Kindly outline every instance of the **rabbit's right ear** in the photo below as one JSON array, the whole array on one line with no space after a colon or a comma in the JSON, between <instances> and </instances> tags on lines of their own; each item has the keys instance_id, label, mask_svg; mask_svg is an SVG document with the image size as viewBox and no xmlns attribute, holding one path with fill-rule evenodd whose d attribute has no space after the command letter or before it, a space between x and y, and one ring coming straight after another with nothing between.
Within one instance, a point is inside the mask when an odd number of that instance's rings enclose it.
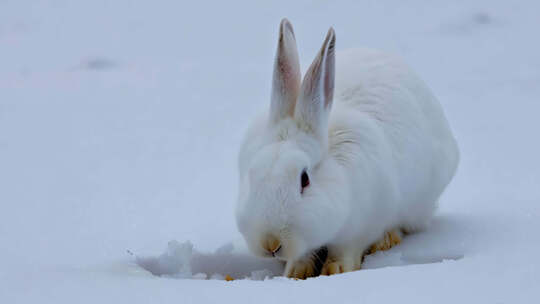
<instances>
[{"instance_id":1,"label":"rabbit's right ear","mask_svg":"<svg viewBox=\"0 0 540 304\"><path fill-rule=\"evenodd\" d=\"M306 73L296 107L295 117L300 124L305 130L313 133L321 139L326 140L328 136L328 119L333 100L335 73L335 43L336 39L334 29L330 28L322 46L317 56Z\"/></svg>"},{"instance_id":2,"label":"rabbit's right ear","mask_svg":"<svg viewBox=\"0 0 540 304\"><path fill-rule=\"evenodd\" d=\"M292 117L294 114L296 100L299 92L301 81L301 75L299 63L298 54L295 37L291 23L285 17L280 24L279 37L274 66L272 87L271 96L270 121L275 123L287 117Z\"/></svg>"}]
</instances>

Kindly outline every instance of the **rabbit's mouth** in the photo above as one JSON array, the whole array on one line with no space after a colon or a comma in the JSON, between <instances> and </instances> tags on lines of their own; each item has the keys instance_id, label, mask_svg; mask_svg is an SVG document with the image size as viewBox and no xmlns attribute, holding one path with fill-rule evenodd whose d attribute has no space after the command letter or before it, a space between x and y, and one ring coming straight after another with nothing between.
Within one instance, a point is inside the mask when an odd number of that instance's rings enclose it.
<instances>
[{"instance_id":1,"label":"rabbit's mouth","mask_svg":"<svg viewBox=\"0 0 540 304\"><path fill-rule=\"evenodd\" d=\"M280 245L280 247L276 252L272 253L272 257L273 257L278 260L283 261L288 261L289 259L289 258L285 256L283 251Z\"/></svg>"},{"instance_id":2,"label":"rabbit's mouth","mask_svg":"<svg viewBox=\"0 0 540 304\"><path fill-rule=\"evenodd\" d=\"M271 253L272 256L278 258L278 255L281 250L282 246L283 245L279 245L278 248L277 248L272 252Z\"/></svg>"},{"instance_id":3,"label":"rabbit's mouth","mask_svg":"<svg viewBox=\"0 0 540 304\"><path fill-rule=\"evenodd\" d=\"M263 242L263 246L262 246L266 256L275 258L282 261L286 261L290 259L286 253L287 253L287 248L285 248L283 243L278 239L270 235Z\"/></svg>"},{"instance_id":4,"label":"rabbit's mouth","mask_svg":"<svg viewBox=\"0 0 540 304\"><path fill-rule=\"evenodd\" d=\"M279 237L278 237L273 234L267 234L261 241L261 246L265 252L273 257L275 257L278 252L282 250L282 243Z\"/></svg>"}]
</instances>

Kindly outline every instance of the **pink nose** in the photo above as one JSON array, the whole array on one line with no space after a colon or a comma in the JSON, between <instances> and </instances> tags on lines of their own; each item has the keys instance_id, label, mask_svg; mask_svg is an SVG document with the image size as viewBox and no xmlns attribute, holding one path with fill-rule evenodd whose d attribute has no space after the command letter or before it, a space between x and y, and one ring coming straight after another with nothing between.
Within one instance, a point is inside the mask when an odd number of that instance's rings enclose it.
<instances>
[{"instance_id":1,"label":"pink nose","mask_svg":"<svg viewBox=\"0 0 540 304\"><path fill-rule=\"evenodd\" d=\"M273 255L281 248L281 243L279 239L273 235L269 234L264 238L262 239L261 244L264 249Z\"/></svg>"}]
</instances>

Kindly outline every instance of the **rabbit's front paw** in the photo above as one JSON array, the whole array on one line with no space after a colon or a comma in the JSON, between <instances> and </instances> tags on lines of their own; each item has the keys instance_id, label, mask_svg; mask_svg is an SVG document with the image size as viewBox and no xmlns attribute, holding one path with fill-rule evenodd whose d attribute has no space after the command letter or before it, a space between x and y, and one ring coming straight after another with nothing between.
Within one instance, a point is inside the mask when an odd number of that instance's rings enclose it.
<instances>
[{"instance_id":1,"label":"rabbit's front paw","mask_svg":"<svg viewBox=\"0 0 540 304\"><path fill-rule=\"evenodd\" d=\"M384 251L390 249L395 246L401 243L402 238L402 234L400 230L398 229L394 229L385 233L383 238L371 246L369 250L369 254L372 254L378 251Z\"/></svg>"},{"instance_id":2,"label":"rabbit's front paw","mask_svg":"<svg viewBox=\"0 0 540 304\"><path fill-rule=\"evenodd\" d=\"M297 279L301 279L303 280L307 278L312 277L316 275L314 266L311 260L300 260L299 261L291 262L293 263L288 270L286 274L287 277Z\"/></svg>"},{"instance_id":3,"label":"rabbit's front paw","mask_svg":"<svg viewBox=\"0 0 540 304\"><path fill-rule=\"evenodd\" d=\"M324 265L323 266L321 271L321 275L331 275L335 274L344 273L345 272L344 268L345 269L343 260L340 260L328 259Z\"/></svg>"}]
</instances>

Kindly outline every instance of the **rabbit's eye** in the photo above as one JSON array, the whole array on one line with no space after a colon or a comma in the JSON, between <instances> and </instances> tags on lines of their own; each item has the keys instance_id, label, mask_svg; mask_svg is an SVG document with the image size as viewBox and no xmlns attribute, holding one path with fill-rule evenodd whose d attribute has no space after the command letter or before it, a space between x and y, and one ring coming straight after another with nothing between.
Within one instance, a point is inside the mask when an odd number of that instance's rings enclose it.
<instances>
[{"instance_id":1,"label":"rabbit's eye","mask_svg":"<svg viewBox=\"0 0 540 304\"><path fill-rule=\"evenodd\" d=\"M301 193L303 193L305 187L309 186L310 182L309 177L306 171L307 170L303 170L303 171L301 175Z\"/></svg>"}]
</instances>

